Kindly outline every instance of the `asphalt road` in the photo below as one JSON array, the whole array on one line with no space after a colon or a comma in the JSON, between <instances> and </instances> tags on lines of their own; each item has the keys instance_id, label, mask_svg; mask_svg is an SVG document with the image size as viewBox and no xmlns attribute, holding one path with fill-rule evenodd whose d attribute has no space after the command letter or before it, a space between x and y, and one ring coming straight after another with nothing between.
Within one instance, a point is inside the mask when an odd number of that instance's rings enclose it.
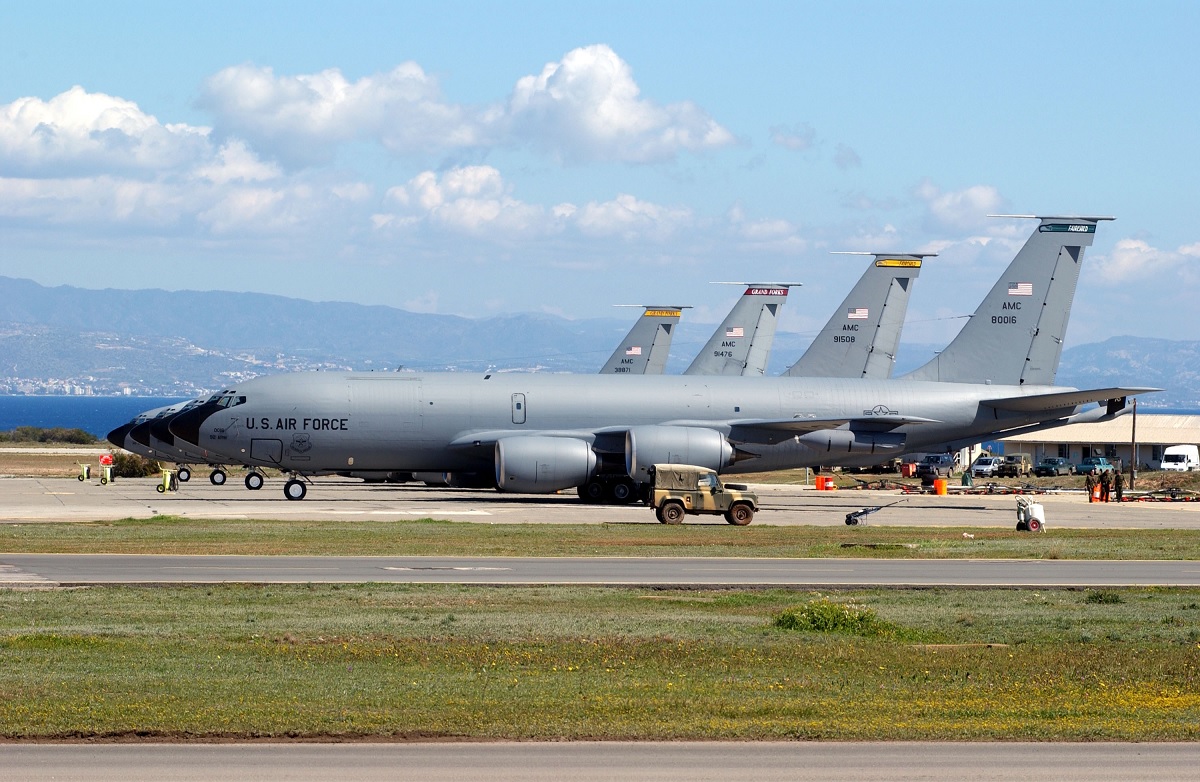
<instances>
[{"instance_id":1,"label":"asphalt road","mask_svg":"<svg viewBox=\"0 0 1200 782\"><path fill-rule=\"evenodd\" d=\"M602 506L582 504L575 495L510 495L489 491L455 490L412 485L365 484L359 480L317 478L302 502L285 501L280 480L272 480L263 489L251 492L235 479L221 487L212 486L201 472L176 493L158 494L152 479L121 479L108 485L65 478L0 478L0 522L59 522L148 518L161 514L217 519L302 518L328 520L391 520L427 517L488 523L656 523L652 511L642 505ZM869 525L1014 527L1017 518L1015 497L998 495L904 495L896 491L854 491L818 492L810 488L790 485L755 485L762 508L753 523L757 525L844 525L845 514L865 507L895 504L865 518ZM1200 529L1200 502L1089 504L1081 492L1039 495L1049 527L1149 528ZM725 524L719 516L688 516L687 523Z\"/></svg>"},{"instance_id":2,"label":"asphalt road","mask_svg":"<svg viewBox=\"0 0 1200 782\"><path fill-rule=\"evenodd\" d=\"M1200 586L1200 562L1184 561L971 560L786 559L730 558L643 558L376 557L50 554L0 554L0 586L65 586L121 584L299 583L443 583L501 585L564 584L711 587L717 586L858 587L882 586L1033 587Z\"/></svg>"},{"instance_id":3,"label":"asphalt road","mask_svg":"<svg viewBox=\"0 0 1200 782\"><path fill-rule=\"evenodd\" d=\"M489 782L615 782L673 780L752 782L825 780L829 782L986 781L991 782L1149 780L1179 782L1194 780L1200 767L1200 744L879 743L578 742L548 743L325 744L105 745L0 745L0 781L141 782L214 780L316 782L337 779L442 782L485 780Z\"/></svg>"}]
</instances>

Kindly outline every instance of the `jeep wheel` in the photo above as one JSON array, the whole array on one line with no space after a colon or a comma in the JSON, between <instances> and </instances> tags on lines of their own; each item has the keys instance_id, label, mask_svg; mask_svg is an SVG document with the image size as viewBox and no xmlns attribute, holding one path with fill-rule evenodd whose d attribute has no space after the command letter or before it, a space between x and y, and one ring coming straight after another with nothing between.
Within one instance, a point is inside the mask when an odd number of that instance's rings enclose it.
<instances>
[{"instance_id":1,"label":"jeep wheel","mask_svg":"<svg viewBox=\"0 0 1200 782\"><path fill-rule=\"evenodd\" d=\"M739 502L733 504L729 510L725 513L725 518L728 523L733 525L742 526L748 525L753 519L754 515L754 509L747 503Z\"/></svg>"},{"instance_id":2,"label":"jeep wheel","mask_svg":"<svg viewBox=\"0 0 1200 782\"><path fill-rule=\"evenodd\" d=\"M661 521L666 524L673 525L677 525L681 523L685 516L685 510L683 504L675 499L664 503L659 510Z\"/></svg>"}]
</instances>

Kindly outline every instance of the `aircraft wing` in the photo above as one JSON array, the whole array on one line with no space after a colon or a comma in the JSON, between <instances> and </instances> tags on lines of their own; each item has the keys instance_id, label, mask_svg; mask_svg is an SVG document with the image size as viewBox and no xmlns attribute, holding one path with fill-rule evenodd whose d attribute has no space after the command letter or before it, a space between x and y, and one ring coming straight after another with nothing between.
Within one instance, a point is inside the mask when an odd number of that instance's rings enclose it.
<instances>
[{"instance_id":1,"label":"aircraft wing","mask_svg":"<svg viewBox=\"0 0 1200 782\"><path fill-rule=\"evenodd\" d=\"M913 424L936 423L934 419L911 416L894 415L874 416L867 417L828 419L804 418L778 419L752 419L729 422L729 440L739 443L774 444L802 435L845 427L856 432L888 432L901 426Z\"/></svg>"},{"instance_id":2,"label":"aircraft wing","mask_svg":"<svg viewBox=\"0 0 1200 782\"><path fill-rule=\"evenodd\" d=\"M985 400L979 404L1000 410L1025 413L1055 410L1074 407L1088 403L1120 399L1139 394L1161 391L1163 389L1148 387L1112 388L1033 394Z\"/></svg>"}]
</instances>

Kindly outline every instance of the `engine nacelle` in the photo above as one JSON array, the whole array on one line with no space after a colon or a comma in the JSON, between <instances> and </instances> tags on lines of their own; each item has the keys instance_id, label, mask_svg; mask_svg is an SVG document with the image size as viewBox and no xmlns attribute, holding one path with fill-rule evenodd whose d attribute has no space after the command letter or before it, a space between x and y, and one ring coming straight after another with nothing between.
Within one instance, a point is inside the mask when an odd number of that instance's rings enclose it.
<instances>
[{"instance_id":1,"label":"engine nacelle","mask_svg":"<svg viewBox=\"0 0 1200 782\"><path fill-rule=\"evenodd\" d=\"M802 435L797 438L798 442L808 448L823 453L844 453L865 454L884 453L897 450L904 446L907 437L904 433L888 432L858 432L842 429L831 429Z\"/></svg>"},{"instance_id":2,"label":"engine nacelle","mask_svg":"<svg viewBox=\"0 0 1200 782\"><path fill-rule=\"evenodd\" d=\"M685 464L706 467L719 472L733 462L734 448L721 433L711 429L700 427L668 426L642 426L630 428L626 434L625 454L627 474L637 482L649 483L649 469L655 464Z\"/></svg>"},{"instance_id":3,"label":"engine nacelle","mask_svg":"<svg viewBox=\"0 0 1200 782\"><path fill-rule=\"evenodd\" d=\"M570 437L516 436L500 439L496 445L495 455L496 485L502 491L533 493L549 493L582 485L595 474L598 458L588 442Z\"/></svg>"}]
</instances>

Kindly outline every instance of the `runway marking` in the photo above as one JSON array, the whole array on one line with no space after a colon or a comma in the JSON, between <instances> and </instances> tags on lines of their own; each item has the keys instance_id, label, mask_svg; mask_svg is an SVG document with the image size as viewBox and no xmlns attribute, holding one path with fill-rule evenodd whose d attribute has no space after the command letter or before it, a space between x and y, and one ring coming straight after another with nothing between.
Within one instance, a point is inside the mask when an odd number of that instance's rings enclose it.
<instances>
[{"instance_id":1,"label":"runway marking","mask_svg":"<svg viewBox=\"0 0 1200 782\"><path fill-rule=\"evenodd\" d=\"M76 494L76 492L52 492L48 491L43 493L44 495L51 496L72 496Z\"/></svg>"},{"instance_id":2,"label":"runway marking","mask_svg":"<svg viewBox=\"0 0 1200 782\"><path fill-rule=\"evenodd\" d=\"M228 571L233 572L256 571L262 568L258 565L241 567L233 566L162 566L161 570L200 571ZM340 572L341 568L334 567L296 566L279 568L270 567L269 572L273 574L281 572L293 571L302 573L316 571Z\"/></svg>"},{"instance_id":3,"label":"runway marking","mask_svg":"<svg viewBox=\"0 0 1200 782\"><path fill-rule=\"evenodd\" d=\"M41 576L21 569L12 565L0 565L0 583L8 587L24 585L36 586L54 585L58 583Z\"/></svg>"},{"instance_id":4,"label":"runway marking","mask_svg":"<svg viewBox=\"0 0 1200 782\"><path fill-rule=\"evenodd\" d=\"M503 567L467 566L419 566L415 567L395 566L385 566L381 569L391 571L511 571L512 568Z\"/></svg>"}]
</instances>

